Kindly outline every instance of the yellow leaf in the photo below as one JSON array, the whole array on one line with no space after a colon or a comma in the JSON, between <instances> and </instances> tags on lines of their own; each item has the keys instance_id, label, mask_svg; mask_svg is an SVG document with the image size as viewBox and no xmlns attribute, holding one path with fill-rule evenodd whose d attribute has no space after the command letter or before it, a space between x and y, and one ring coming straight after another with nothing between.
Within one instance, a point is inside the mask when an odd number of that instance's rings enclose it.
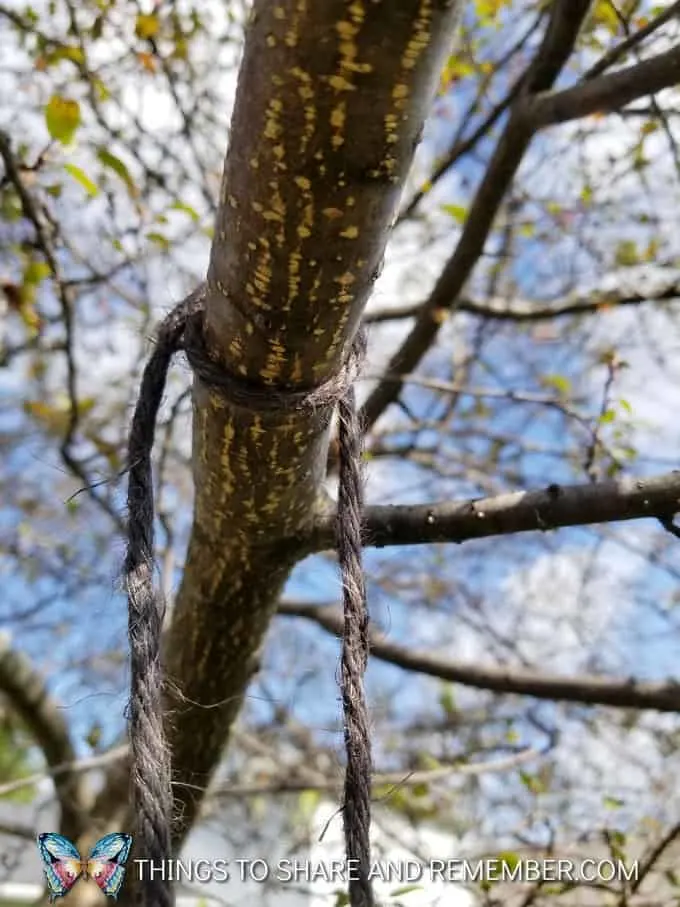
<instances>
[{"instance_id":1,"label":"yellow leaf","mask_svg":"<svg viewBox=\"0 0 680 907\"><path fill-rule=\"evenodd\" d=\"M610 0L598 0L593 12L593 20L595 24L603 26L610 34L614 35L619 31L621 24L614 7Z\"/></svg>"},{"instance_id":2,"label":"yellow leaf","mask_svg":"<svg viewBox=\"0 0 680 907\"><path fill-rule=\"evenodd\" d=\"M475 5L476 12L481 22L487 23L497 16L503 6L507 4L507 0L476 0Z\"/></svg>"},{"instance_id":3,"label":"yellow leaf","mask_svg":"<svg viewBox=\"0 0 680 907\"><path fill-rule=\"evenodd\" d=\"M51 137L67 145L72 141L81 121L80 107L77 101L67 99L58 95L53 95L45 108L45 114L46 124Z\"/></svg>"},{"instance_id":4,"label":"yellow leaf","mask_svg":"<svg viewBox=\"0 0 680 907\"><path fill-rule=\"evenodd\" d=\"M155 37L158 33L160 28L160 23L157 16L149 14L138 14L136 22L135 33L139 38L148 39Z\"/></svg>"}]
</instances>

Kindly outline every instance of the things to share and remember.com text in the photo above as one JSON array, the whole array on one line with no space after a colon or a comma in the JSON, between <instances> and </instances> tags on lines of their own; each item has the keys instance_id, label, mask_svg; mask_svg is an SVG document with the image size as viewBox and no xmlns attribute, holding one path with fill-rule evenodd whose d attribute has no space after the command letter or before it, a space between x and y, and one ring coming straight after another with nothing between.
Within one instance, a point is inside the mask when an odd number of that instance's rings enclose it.
<instances>
[{"instance_id":1,"label":"things to share and remember.com text","mask_svg":"<svg viewBox=\"0 0 680 907\"><path fill-rule=\"evenodd\" d=\"M369 878L374 881L409 883L436 881L456 883L543 882L563 883L628 882L638 880L638 861L625 862L611 859L550 859L526 859L510 862L504 859L467 860L463 859L433 859L427 862L411 860L395 861L375 861L370 864ZM157 862L145 859L134 860L139 880L160 879L179 882L267 882L296 883L318 881L344 883L359 879L359 865L357 860L334 860L320 861L285 859L274 862L256 859L172 860Z\"/></svg>"}]
</instances>

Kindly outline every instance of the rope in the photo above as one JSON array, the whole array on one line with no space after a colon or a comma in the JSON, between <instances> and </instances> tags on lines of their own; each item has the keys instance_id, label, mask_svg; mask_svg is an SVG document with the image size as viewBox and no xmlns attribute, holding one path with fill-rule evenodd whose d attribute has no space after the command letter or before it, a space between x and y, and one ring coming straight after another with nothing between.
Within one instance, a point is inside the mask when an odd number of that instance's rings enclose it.
<instances>
[{"instance_id":1,"label":"rope","mask_svg":"<svg viewBox=\"0 0 680 907\"><path fill-rule=\"evenodd\" d=\"M372 764L368 712L363 685L369 650L366 587L362 559L363 488L361 478L362 435L357 412L354 388L350 386L338 405L340 473L336 530L338 553L343 582L344 627L341 666L344 733L347 762L344 791L344 828L347 858L358 871L349 873L350 907L372 907L373 901L370 879L370 801Z\"/></svg>"},{"instance_id":2,"label":"rope","mask_svg":"<svg viewBox=\"0 0 680 907\"><path fill-rule=\"evenodd\" d=\"M340 464L337 529L337 547L343 582L344 630L341 663L341 684L347 764L344 793L344 826L347 857L351 864L349 893L351 907L373 907L373 898L369 876L370 856L369 840L371 757L369 721L363 683L368 657L366 589L362 561L362 529L363 495L361 477L362 439L353 386L365 354L365 335L361 329L339 374L311 391L278 391L255 386L228 372L211 358L205 346L203 327L205 292L204 284L171 311L158 327L155 348L144 370L129 437L128 538L125 573L129 615L128 624L131 676L129 726L132 760L132 802L137 818L137 846L153 864L170 858L173 809L171 759L163 725L163 679L161 657L161 638L166 606L162 593L154 587L154 503L151 458L157 417L173 355L183 349L196 376L235 405L259 412L314 412L323 406L338 405ZM172 907L174 899L171 881L150 874L142 894L143 907Z\"/></svg>"}]
</instances>

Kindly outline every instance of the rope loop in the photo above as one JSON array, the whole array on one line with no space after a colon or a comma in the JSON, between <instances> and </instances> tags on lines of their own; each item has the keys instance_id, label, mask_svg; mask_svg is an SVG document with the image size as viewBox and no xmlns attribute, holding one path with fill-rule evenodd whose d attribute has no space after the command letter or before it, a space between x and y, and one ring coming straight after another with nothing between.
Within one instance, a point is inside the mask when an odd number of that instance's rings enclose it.
<instances>
[{"instance_id":1,"label":"rope loop","mask_svg":"<svg viewBox=\"0 0 680 907\"><path fill-rule=\"evenodd\" d=\"M347 766L344 791L344 826L347 857L359 871L351 874L349 890L351 907L373 907L373 898L369 876L370 846L369 842L371 762L370 731L363 681L368 658L368 618L362 556L363 489L361 476L362 440L353 385L366 354L365 330L360 329L340 373L312 390L263 389L227 371L212 359L206 348L203 329L206 289L204 283L168 314L157 329L156 344L143 373L128 442L128 505L127 550L124 568L127 594L131 681L129 711L129 730L132 764L132 801L137 819L137 845L143 857L158 865L171 857L173 806L171 756L163 724L163 683L161 641L166 605L163 595L154 585L154 499L151 457L158 414L172 357L183 349L197 379L223 395L230 404L258 412L316 412L319 408L337 405L340 465L337 519L337 548L343 584L344 628L341 661L341 684ZM142 892L142 907L174 907L173 885L164 874L151 873Z\"/></svg>"}]
</instances>

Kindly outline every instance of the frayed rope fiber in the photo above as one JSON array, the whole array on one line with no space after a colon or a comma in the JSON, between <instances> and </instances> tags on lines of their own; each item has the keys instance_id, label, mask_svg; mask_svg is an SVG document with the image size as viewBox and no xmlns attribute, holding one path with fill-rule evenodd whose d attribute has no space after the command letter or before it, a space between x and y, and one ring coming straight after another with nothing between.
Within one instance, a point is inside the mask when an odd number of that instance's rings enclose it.
<instances>
[{"instance_id":1,"label":"frayed rope fiber","mask_svg":"<svg viewBox=\"0 0 680 907\"><path fill-rule=\"evenodd\" d=\"M154 586L154 500L151 461L156 422L172 357L183 349L197 379L223 394L229 402L253 411L302 412L337 404L339 433L339 489L336 528L337 546L343 585L344 626L341 663L341 685L347 765L344 790L344 827L347 858L357 870L350 874L349 894L351 907L374 907L370 878L370 801L372 769L369 722L363 680L368 658L368 617L362 555L363 490L361 477L362 437L353 385L365 356L365 333L360 330L341 372L312 391L278 391L253 386L223 369L208 355L203 336L205 288L203 284L170 312L157 329L155 348L144 370L128 441L128 543L124 569L128 599L131 679L129 721L132 761L132 800L137 819L137 845L141 857L156 862L170 858L173 809L171 757L163 729L163 676L161 658L161 638L166 606L162 592ZM168 879L149 877L140 893L144 907L172 907L174 900L172 884Z\"/></svg>"}]
</instances>

